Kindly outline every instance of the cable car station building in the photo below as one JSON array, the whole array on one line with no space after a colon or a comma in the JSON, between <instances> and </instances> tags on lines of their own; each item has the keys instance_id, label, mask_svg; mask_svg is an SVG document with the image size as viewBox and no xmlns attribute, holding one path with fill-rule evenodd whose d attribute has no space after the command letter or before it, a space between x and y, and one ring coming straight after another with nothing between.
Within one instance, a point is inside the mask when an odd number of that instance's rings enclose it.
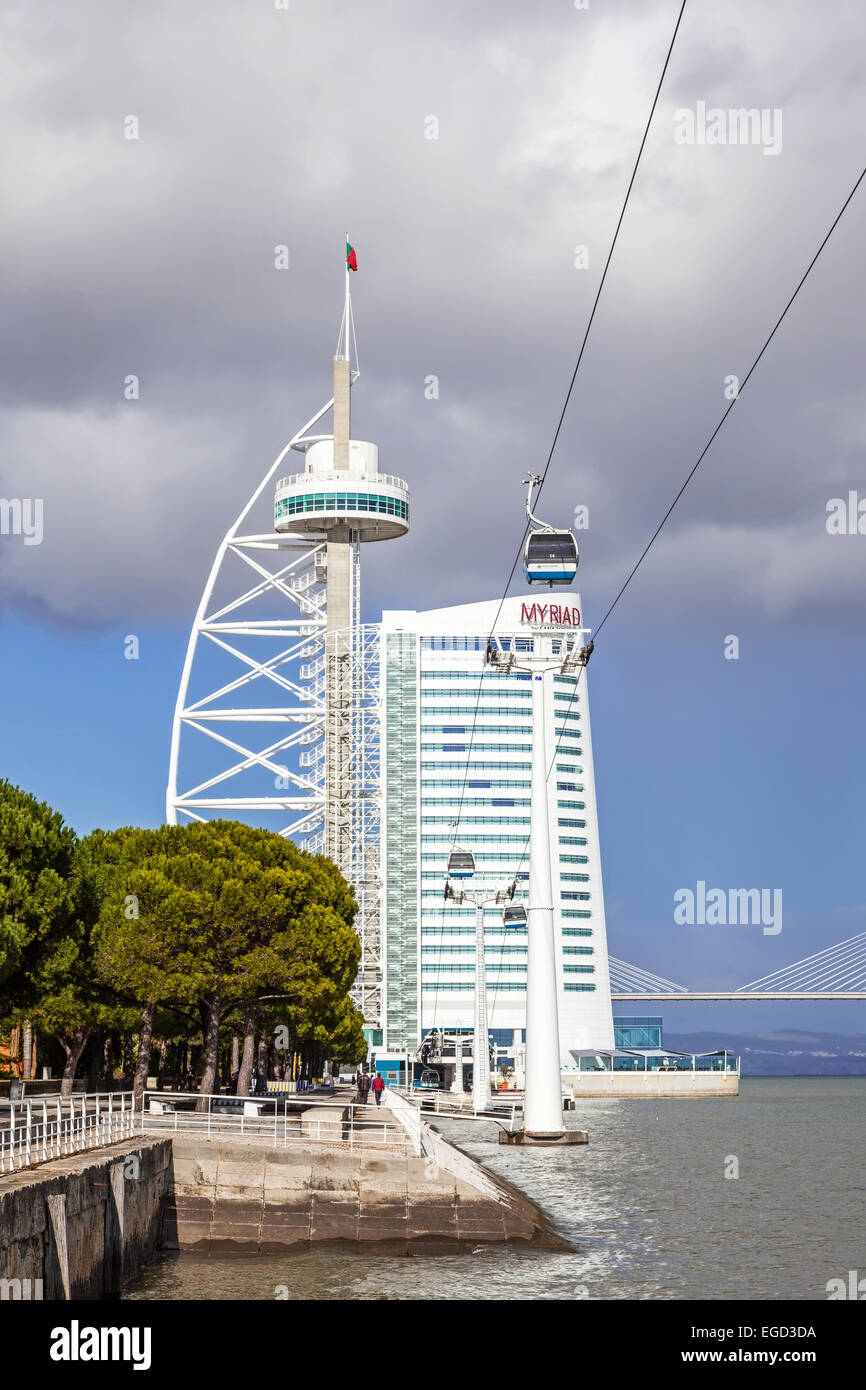
<instances>
[{"instance_id":1,"label":"cable car station building","mask_svg":"<svg viewBox=\"0 0 866 1390\"><path fill-rule=\"evenodd\" d=\"M560 603L535 594L507 598L497 619L498 600L425 611L384 611L381 630L382 922L383 1045L390 1051L414 1054L430 1030L472 1030L476 913L473 904L455 904L442 896L450 851L456 846L475 855L474 885L495 894L517 879L514 904L526 903L529 867L530 789L533 730L530 675L527 671L495 672L484 665L487 641L495 620L499 650L530 653L536 636L570 639L581 626L579 595L569 592ZM561 1060L566 1071L577 1067L573 1052L614 1047L600 853L586 673L549 676L546 682L548 797ZM484 919L489 1024L495 1041L521 1040L526 1020L527 928L503 926L502 909L491 902Z\"/></svg>"}]
</instances>

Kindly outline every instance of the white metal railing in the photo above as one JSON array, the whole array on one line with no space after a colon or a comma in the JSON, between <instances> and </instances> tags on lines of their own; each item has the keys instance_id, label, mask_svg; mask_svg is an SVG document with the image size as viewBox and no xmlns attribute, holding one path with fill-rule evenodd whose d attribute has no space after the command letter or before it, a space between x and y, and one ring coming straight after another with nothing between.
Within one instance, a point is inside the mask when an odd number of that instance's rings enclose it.
<instances>
[{"instance_id":1,"label":"white metal railing","mask_svg":"<svg viewBox=\"0 0 866 1390\"><path fill-rule=\"evenodd\" d=\"M131 1137L135 1131L136 1119L132 1092L84 1093L67 1096L45 1096L17 1101L0 1101L0 1175Z\"/></svg>"},{"instance_id":2,"label":"white metal railing","mask_svg":"<svg viewBox=\"0 0 866 1390\"><path fill-rule=\"evenodd\" d=\"M12 1102L0 1100L0 1176L141 1134L193 1133L217 1137L264 1138L280 1146L317 1144L338 1146L348 1150L382 1148L394 1153L421 1153L417 1111L407 1105L408 1117L386 1106L345 1104L327 1097L315 1098L302 1094L240 1097L212 1094L202 1098L194 1092L146 1091L135 1104L132 1092L80 1093L65 1097L54 1095ZM201 1098L207 1102L203 1110L194 1108Z\"/></svg>"},{"instance_id":3,"label":"white metal railing","mask_svg":"<svg viewBox=\"0 0 866 1390\"><path fill-rule=\"evenodd\" d=\"M360 1148L381 1148L404 1153L415 1146L405 1125L387 1108L336 1101L325 1097L317 1100L303 1096L258 1095L242 1096L211 1094L203 1097L191 1092L148 1091L142 1096L137 1118L139 1132L165 1135L179 1133L219 1137L264 1138L280 1147L315 1144L335 1145L350 1151ZM202 1109L195 1109L199 1099L207 1102Z\"/></svg>"},{"instance_id":4,"label":"white metal railing","mask_svg":"<svg viewBox=\"0 0 866 1390\"><path fill-rule=\"evenodd\" d=\"M351 469L345 470L316 473L309 471L288 475L277 482L275 491L293 487L303 482L318 485L324 482L341 484L340 490L353 492L368 490L370 486L389 486L408 492L408 485L405 480L394 475L371 473Z\"/></svg>"},{"instance_id":5,"label":"white metal railing","mask_svg":"<svg viewBox=\"0 0 866 1390\"><path fill-rule=\"evenodd\" d=\"M424 1115L436 1114L441 1116L493 1122L513 1131L516 1112L523 1109L523 1095L504 1100L500 1097L492 1097L490 1108L479 1110L475 1108L471 1094L462 1095L438 1091L417 1091L391 1087L390 1090L399 1095L403 1102Z\"/></svg>"}]
</instances>

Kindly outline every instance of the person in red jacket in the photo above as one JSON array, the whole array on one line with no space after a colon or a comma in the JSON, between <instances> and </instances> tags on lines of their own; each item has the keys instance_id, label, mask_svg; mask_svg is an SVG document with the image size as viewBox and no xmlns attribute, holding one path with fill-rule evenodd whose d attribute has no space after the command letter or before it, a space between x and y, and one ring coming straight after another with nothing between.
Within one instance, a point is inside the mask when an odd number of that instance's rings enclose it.
<instances>
[{"instance_id":1,"label":"person in red jacket","mask_svg":"<svg viewBox=\"0 0 866 1390\"><path fill-rule=\"evenodd\" d=\"M377 1107L381 1104L382 1094L385 1088L385 1084L381 1075L377 1073L372 1082L371 1088L374 1094Z\"/></svg>"}]
</instances>

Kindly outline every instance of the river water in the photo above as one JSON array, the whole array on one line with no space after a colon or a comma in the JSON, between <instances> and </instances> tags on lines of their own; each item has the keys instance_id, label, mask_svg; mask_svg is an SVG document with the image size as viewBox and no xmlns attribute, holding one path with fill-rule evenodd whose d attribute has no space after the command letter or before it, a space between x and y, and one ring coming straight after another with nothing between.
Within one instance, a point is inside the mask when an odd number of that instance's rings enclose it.
<instances>
[{"instance_id":1,"label":"river water","mask_svg":"<svg viewBox=\"0 0 866 1390\"><path fill-rule=\"evenodd\" d=\"M586 1100L566 1120L590 1132L588 1147L525 1149L499 1145L493 1124L441 1122L444 1134L540 1205L572 1249L554 1253L483 1247L470 1254L429 1257L372 1257L323 1249L285 1255L220 1257L169 1256L146 1271L124 1297L150 1300L275 1299L277 1286L287 1286L289 1299L382 1300L481 1299L826 1299L826 1281L866 1267L866 1078L744 1078L739 1099L669 1100Z\"/></svg>"}]
</instances>

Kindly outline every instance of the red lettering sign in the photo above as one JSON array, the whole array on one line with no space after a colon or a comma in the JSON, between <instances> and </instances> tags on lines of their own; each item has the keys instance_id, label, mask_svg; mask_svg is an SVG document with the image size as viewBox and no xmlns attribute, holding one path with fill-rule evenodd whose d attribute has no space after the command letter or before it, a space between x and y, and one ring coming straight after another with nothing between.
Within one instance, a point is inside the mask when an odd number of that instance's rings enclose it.
<instances>
[{"instance_id":1,"label":"red lettering sign","mask_svg":"<svg viewBox=\"0 0 866 1390\"><path fill-rule=\"evenodd\" d=\"M549 604L533 603L530 607L522 601L520 623L546 623L579 628L581 624L581 616L579 608Z\"/></svg>"}]
</instances>

